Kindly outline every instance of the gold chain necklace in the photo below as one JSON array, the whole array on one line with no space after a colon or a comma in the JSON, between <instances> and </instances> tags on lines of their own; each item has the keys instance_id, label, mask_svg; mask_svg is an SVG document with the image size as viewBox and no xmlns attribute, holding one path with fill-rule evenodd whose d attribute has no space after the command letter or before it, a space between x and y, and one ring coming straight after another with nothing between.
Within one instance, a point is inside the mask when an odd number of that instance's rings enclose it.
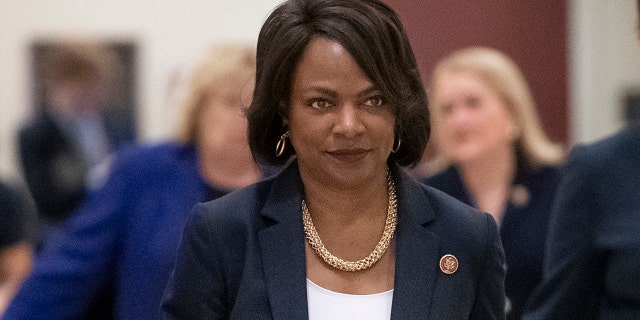
<instances>
[{"instance_id":1,"label":"gold chain necklace","mask_svg":"<svg viewBox=\"0 0 640 320\"><path fill-rule=\"evenodd\" d=\"M395 231L397 223L397 200L394 183L390 173L387 173L388 191L388 209L383 233L381 238L372 252L366 257L357 261L346 261L335 256L326 249L321 240L314 225L304 198L302 201L302 215L305 235L308 242L317 255L323 259L326 263L335 268L344 271L353 272L367 269L374 265L382 256L387 250Z\"/></svg>"}]
</instances>

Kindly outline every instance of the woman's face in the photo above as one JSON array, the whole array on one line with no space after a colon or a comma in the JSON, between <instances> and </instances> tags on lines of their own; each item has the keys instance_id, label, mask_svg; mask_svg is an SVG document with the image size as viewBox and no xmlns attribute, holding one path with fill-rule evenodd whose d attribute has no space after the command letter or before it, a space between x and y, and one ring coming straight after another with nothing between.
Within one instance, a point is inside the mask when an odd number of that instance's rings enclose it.
<instances>
[{"instance_id":1,"label":"woman's face","mask_svg":"<svg viewBox=\"0 0 640 320\"><path fill-rule=\"evenodd\" d=\"M348 52L337 42L323 38L317 38L310 41L294 73L288 119L285 120L290 129L290 141L296 152L302 176L333 185L346 186L371 182L374 175L386 174L386 162L394 142L394 133L395 119L393 107L388 105L384 96L364 74Z\"/></svg>"},{"instance_id":2,"label":"woman's face","mask_svg":"<svg viewBox=\"0 0 640 320\"><path fill-rule=\"evenodd\" d=\"M239 161L251 158L247 137L247 122L246 118L243 114L243 105L242 92L243 84L238 81L229 80L229 90L224 90L216 87L217 95L209 98L201 113L200 118L198 137L198 143L202 152L223 153L236 157Z\"/></svg>"},{"instance_id":3,"label":"woman's face","mask_svg":"<svg viewBox=\"0 0 640 320\"><path fill-rule=\"evenodd\" d=\"M512 148L513 142L516 138L518 130L514 121L503 101L498 97L496 93L477 76L467 72L452 72L444 71L437 77L431 92L432 101L431 102L433 135L438 151L454 163L462 164L466 162L487 159L494 153Z\"/></svg>"}]
</instances>

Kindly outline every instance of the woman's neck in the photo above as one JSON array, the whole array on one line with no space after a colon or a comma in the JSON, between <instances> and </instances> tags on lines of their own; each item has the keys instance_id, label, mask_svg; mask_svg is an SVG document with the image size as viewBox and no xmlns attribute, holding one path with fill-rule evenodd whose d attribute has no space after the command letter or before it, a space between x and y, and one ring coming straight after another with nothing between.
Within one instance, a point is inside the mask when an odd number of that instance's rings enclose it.
<instances>
[{"instance_id":1,"label":"woman's neck","mask_svg":"<svg viewBox=\"0 0 640 320\"><path fill-rule=\"evenodd\" d=\"M219 186L231 189L238 189L254 183L260 180L262 176L261 172L259 168L250 156L246 157L231 156L223 152L217 153L211 153L199 152L198 156L200 173L206 182L213 186Z\"/></svg>"},{"instance_id":2,"label":"woman's neck","mask_svg":"<svg viewBox=\"0 0 640 320\"><path fill-rule=\"evenodd\" d=\"M340 220L344 219L344 222L356 220L370 214L386 214L386 210L388 203L388 196L387 177L386 172L361 185L348 187L340 187L337 183L329 181L317 181L302 172L301 173L305 190L305 200L311 211L322 216L329 215L331 220Z\"/></svg>"},{"instance_id":3,"label":"woman's neck","mask_svg":"<svg viewBox=\"0 0 640 320\"><path fill-rule=\"evenodd\" d=\"M492 214L499 224L504 213L510 194L513 181L516 174L517 166L517 161L515 153L512 148L491 153L490 156L459 164L458 166L464 185L474 198L476 205L480 210Z\"/></svg>"}]
</instances>

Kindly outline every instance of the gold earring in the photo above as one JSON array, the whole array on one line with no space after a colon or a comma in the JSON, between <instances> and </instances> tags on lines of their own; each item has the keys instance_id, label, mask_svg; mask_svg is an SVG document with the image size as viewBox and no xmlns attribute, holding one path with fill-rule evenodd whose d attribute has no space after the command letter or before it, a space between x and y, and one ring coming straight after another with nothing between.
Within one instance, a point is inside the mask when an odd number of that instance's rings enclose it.
<instances>
[{"instance_id":1,"label":"gold earring","mask_svg":"<svg viewBox=\"0 0 640 320\"><path fill-rule=\"evenodd\" d=\"M396 146L395 146L396 147L391 149L392 153L396 153L399 149L401 145L401 140L402 139L398 138L398 142ZM394 140L394 145L395 145L395 141Z\"/></svg>"},{"instance_id":2,"label":"gold earring","mask_svg":"<svg viewBox=\"0 0 640 320\"><path fill-rule=\"evenodd\" d=\"M276 157L280 157L284 152L286 145L286 139L289 135L289 131L287 131L281 135L276 145Z\"/></svg>"}]
</instances>

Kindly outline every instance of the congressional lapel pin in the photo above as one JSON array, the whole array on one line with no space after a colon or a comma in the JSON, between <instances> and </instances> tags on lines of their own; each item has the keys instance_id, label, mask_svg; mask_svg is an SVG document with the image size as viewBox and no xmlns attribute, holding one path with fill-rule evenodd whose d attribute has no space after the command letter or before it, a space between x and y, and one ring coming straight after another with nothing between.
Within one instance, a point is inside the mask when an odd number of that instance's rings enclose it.
<instances>
[{"instance_id":1,"label":"congressional lapel pin","mask_svg":"<svg viewBox=\"0 0 640 320\"><path fill-rule=\"evenodd\" d=\"M446 274L452 274L456 272L458 268L458 261L456 257L454 255L450 254L445 254L440 260L439 265L442 272Z\"/></svg>"}]
</instances>

